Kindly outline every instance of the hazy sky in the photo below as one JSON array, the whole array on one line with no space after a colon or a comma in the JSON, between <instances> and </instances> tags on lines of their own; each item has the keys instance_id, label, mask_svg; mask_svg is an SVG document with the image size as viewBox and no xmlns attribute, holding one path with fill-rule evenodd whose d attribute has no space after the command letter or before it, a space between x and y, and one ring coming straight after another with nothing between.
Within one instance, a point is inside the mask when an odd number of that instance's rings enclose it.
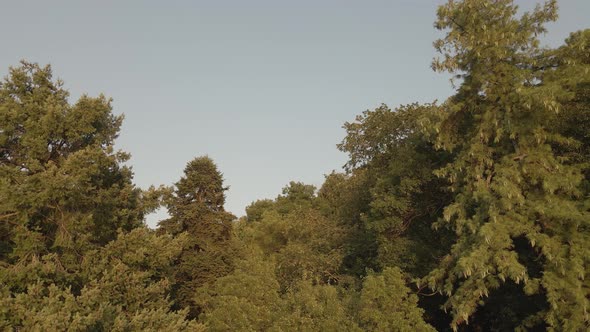
<instances>
[{"instance_id":1,"label":"hazy sky","mask_svg":"<svg viewBox=\"0 0 590 332\"><path fill-rule=\"evenodd\" d=\"M131 153L136 183L141 187L177 182L187 162L196 156L208 155L216 161L230 189L227 195L227 209L237 215L243 215L245 206L258 198L274 198L290 180L320 185L326 173L341 169L347 158L334 146L344 138L343 122L354 120L355 115L384 103L393 106L406 103L442 100L452 93L447 76L431 72L430 62L434 54L432 43L438 34L432 27L438 0L291 1L195 1L1 1L0 28L3 34L0 62L0 75L5 76L8 68L23 59L53 66L54 74L65 81L74 102L82 92L94 96L102 93L113 98L114 113L126 116L117 147ZM569 32L590 27L590 0L561 0L560 22L549 25L550 33L544 38L549 45L559 45ZM529 9L535 1L516 1ZM148 222L153 225L159 216L152 216Z\"/></svg>"}]
</instances>

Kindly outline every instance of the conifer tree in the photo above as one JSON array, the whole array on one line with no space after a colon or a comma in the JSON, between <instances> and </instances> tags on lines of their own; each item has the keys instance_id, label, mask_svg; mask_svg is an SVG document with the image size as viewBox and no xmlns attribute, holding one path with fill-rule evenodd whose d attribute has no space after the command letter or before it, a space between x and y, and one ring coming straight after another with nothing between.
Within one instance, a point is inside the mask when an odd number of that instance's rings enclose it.
<instances>
[{"instance_id":1,"label":"conifer tree","mask_svg":"<svg viewBox=\"0 0 590 332\"><path fill-rule=\"evenodd\" d=\"M61 81L53 79L51 68L25 62L20 67L12 68L0 88L0 330L155 330L202 329L198 323L185 320L185 312L171 312L168 275L172 263L181 252L185 240L160 238L145 228L142 222L143 214L154 207L152 200L157 191L142 192L133 186L131 169L121 165L129 156L112 148L123 118L111 113L111 101L102 95L97 98L83 96L72 106L68 100L68 94Z\"/></svg>"},{"instance_id":2,"label":"conifer tree","mask_svg":"<svg viewBox=\"0 0 590 332\"><path fill-rule=\"evenodd\" d=\"M199 313L199 307L195 302L195 293L198 288L207 283L230 272L232 267L232 251L230 241L232 234L232 222L236 217L224 210L225 192L228 188L223 186L223 177L210 157L198 157L188 163L184 171L184 175L176 184L174 192L167 200L167 205L171 217L159 223L160 232L177 236L185 232L189 234L189 242L182 254L174 273L174 298L179 308L190 308L189 316L195 318Z\"/></svg>"},{"instance_id":3,"label":"conifer tree","mask_svg":"<svg viewBox=\"0 0 590 332\"><path fill-rule=\"evenodd\" d=\"M538 326L564 330L586 330L590 327L587 277L590 253L590 217L581 188L583 164L560 156L555 145L572 146L578 143L576 137L569 137L555 125L555 119L562 119L559 114L574 95L573 88L588 77L588 65L577 61L567 61L558 65L561 69L550 68L553 58L552 52L539 46L538 36L544 32L544 24L557 18L556 1L548 1L531 12L517 17L517 7L509 0L465 0L451 1L439 8L436 28L447 31L444 38L435 42L435 47L443 56L432 63L435 70L452 72L459 81L458 92L443 105L443 119L435 125L438 146L456 154L456 158L436 173L451 182L454 199L444 210L444 221L453 227L458 238L450 253L427 279L432 288L450 297L445 305L453 314L453 327L466 323L492 291L511 282L521 286L528 296L540 294L548 304L516 324L522 327ZM587 44L580 43L576 46L587 51Z\"/></svg>"},{"instance_id":4,"label":"conifer tree","mask_svg":"<svg viewBox=\"0 0 590 332\"><path fill-rule=\"evenodd\" d=\"M130 158L127 154L114 151L113 145L122 121L122 116L114 116L111 111L111 101L102 95L96 98L83 95L73 106L68 100L68 91L64 89L62 81L53 79L51 67L24 62L20 67L11 68L8 76L0 86L0 260L7 264L23 263L47 254L53 254L66 269L75 272L85 251L97 248L116 238L118 228L127 231L142 225L143 209L140 200L142 192L131 183L132 175L130 169L120 164Z\"/></svg>"},{"instance_id":5,"label":"conifer tree","mask_svg":"<svg viewBox=\"0 0 590 332\"><path fill-rule=\"evenodd\" d=\"M187 239L186 235L173 239L156 235L146 228L137 228L126 234L120 233L118 238L104 247L87 252L74 277L79 283L67 283L71 278L71 273L60 264L59 257L55 254L46 255L23 264L4 268L0 287L0 327L4 330L26 330L41 331L70 330L93 331L173 331L184 330L201 331L204 327L194 321L186 320L187 309L178 313L171 310L171 303L169 299L170 285L168 278L174 262L181 253Z\"/></svg>"}]
</instances>

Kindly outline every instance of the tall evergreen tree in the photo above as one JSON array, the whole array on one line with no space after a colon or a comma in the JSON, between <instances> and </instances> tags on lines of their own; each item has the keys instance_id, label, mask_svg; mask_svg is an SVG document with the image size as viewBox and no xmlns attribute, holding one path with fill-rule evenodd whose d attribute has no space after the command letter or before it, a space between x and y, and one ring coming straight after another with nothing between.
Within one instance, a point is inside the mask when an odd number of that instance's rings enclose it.
<instances>
[{"instance_id":1,"label":"tall evergreen tree","mask_svg":"<svg viewBox=\"0 0 590 332\"><path fill-rule=\"evenodd\" d=\"M0 88L0 330L154 330L201 329L199 324L185 320L185 313L172 312L168 298L169 289L167 277L171 265L181 252L184 242L182 238L172 240L157 237L142 224L143 214L154 207L152 196L157 195L155 190L144 193L133 186L131 170L121 164L128 159L128 155L114 151L113 145L123 118L111 113L110 100L102 96L95 98L83 96L72 106L68 101L68 94L59 80L53 80L51 68L24 62L20 67L12 68Z\"/></svg>"},{"instance_id":2,"label":"tall evergreen tree","mask_svg":"<svg viewBox=\"0 0 590 332\"><path fill-rule=\"evenodd\" d=\"M540 303L537 311L515 323L514 327L546 326L552 329L587 330L590 326L588 307L589 290L586 277L590 261L590 218L581 189L583 165L560 157L553 146L577 144L575 138L565 136L554 124L559 113L574 94L572 88L588 77L588 64L572 63L576 70L566 70L567 62L562 65L562 71L548 70L547 64L551 62L552 54L539 46L538 36L545 31L544 24L557 18L556 1L548 1L531 12L517 17L517 7L509 0L465 0L451 1L439 8L436 28L447 31L445 37L434 44L443 57L433 62L434 70L451 72L460 81L457 93L444 104L443 119L435 125L438 145L444 149L456 153L456 158L436 173L451 182L450 188L455 194L453 202L444 209L444 221L452 226L458 238L450 253L427 279L432 288L450 297L445 306L452 311L454 328L467 322L493 290L514 283L521 286L527 296L540 294L547 304Z\"/></svg>"},{"instance_id":3,"label":"tall evergreen tree","mask_svg":"<svg viewBox=\"0 0 590 332\"><path fill-rule=\"evenodd\" d=\"M143 209L140 203L141 192L131 183L132 175L130 169L120 164L128 159L128 155L121 152L114 152L113 145L122 121L122 116L114 116L111 112L111 101L102 95L97 98L83 96L72 106L68 101L68 94L61 81L53 79L51 68L23 62L21 66L10 69L10 74L0 86L0 258L5 263L11 264L33 259L45 254L57 253L61 263L68 269L75 270L85 251L102 246L116 237L117 229L130 230L142 224Z\"/></svg>"},{"instance_id":4,"label":"tall evergreen tree","mask_svg":"<svg viewBox=\"0 0 590 332\"><path fill-rule=\"evenodd\" d=\"M189 242L182 254L174 273L174 296L177 306L184 308L190 308L189 317L197 317L200 310L195 300L196 290L204 284L230 272L232 267L232 257L230 240L232 235L232 222L236 217L224 210L225 192L228 188L223 186L223 178L212 159L208 157L198 157L188 163L184 171L184 175L176 184L174 192L167 199L167 206L171 217L159 223L160 232L176 236L185 232L189 234Z\"/></svg>"}]
</instances>

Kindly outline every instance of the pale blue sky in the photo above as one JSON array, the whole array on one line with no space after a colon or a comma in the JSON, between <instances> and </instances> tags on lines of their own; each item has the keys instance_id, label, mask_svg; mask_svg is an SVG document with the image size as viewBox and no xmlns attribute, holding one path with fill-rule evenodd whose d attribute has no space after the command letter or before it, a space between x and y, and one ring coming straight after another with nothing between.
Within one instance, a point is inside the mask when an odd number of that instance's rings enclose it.
<instances>
[{"instance_id":1,"label":"pale blue sky","mask_svg":"<svg viewBox=\"0 0 590 332\"><path fill-rule=\"evenodd\" d=\"M18 64L21 59L52 65L56 76L64 80L74 99L84 92L94 96L102 92L114 99L114 113L125 113L126 118L117 147L131 153L136 183L141 187L173 183L178 180L186 163L195 156L208 155L216 161L230 187L226 208L238 216L244 214L244 207L255 199L275 197L290 180L320 185L324 174L341 169L347 157L334 147L344 136L343 123L354 119L355 115L384 103L391 106L418 101L443 100L452 93L447 76L431 72L430 62L434 54L432 43L438 34L432 27L437 6L443 0L285 1L213 1L1 1L0 26L3 36L0 58L0 75L5 76L9 66ZM549 25L550 33L544 38L548 44L557 45L572 31L590 27L590 0L561 0L560 22ZM536 1L516 1L529 9ZM154 223L158 216L151 216L150 223Z\"/></svg>"}]
</instances>

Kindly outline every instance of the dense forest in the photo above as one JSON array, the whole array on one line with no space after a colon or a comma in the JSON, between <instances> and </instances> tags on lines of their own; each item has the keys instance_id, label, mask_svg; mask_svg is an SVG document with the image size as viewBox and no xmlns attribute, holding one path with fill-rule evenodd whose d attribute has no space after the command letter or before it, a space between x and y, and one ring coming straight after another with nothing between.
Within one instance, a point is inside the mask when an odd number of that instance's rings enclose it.
<instances>
[{"instance_id":1,"label":"dense forest","mask_svg":"<svg viewBox=\"0 0 590 332\"><path fill-rule=\"evenodd\" d=\"M443 33L433 45L440 54L432 63L433 70L452 74L455 93L442 103L404 105L393 109L385 105L365 112L344 125L347 134L337 148L349 155L345 171L328 174L320 187L291 181L276 198L254 201L239 219L224 209L226 185L214 161L204 155L188 162L178 182L142 190L134 185L132 171L125 163L131 155L113 148L123 119L113 114L110 98L83 96L72 104L61 80L53 79L51 67L25 62L11 69L0 86L0 327L7 331L444 331L590 331L590 41L590 29L571 33L560 48L543 47L539 40L546 23L557 19L557 2L549 0L529 13L520 13L511 0L451 0L439 7L434 27ZM161 207L167 208L170 216L154 230L147 228L143 217Z\"/></svg>"}]
</instances>

